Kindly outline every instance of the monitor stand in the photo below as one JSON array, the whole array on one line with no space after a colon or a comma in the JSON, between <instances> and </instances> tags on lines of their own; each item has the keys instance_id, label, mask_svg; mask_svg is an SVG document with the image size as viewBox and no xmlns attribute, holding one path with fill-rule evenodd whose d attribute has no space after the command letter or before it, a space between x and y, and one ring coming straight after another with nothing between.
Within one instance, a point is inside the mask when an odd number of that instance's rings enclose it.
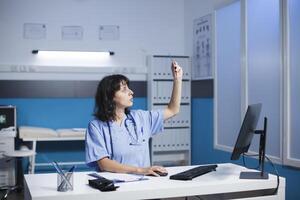
<instances>
[{"instance_id":1,"label":"monitor stand","mask_svg":"<svg viewBox=\"0 0 300 200\"><path fill-rule=\"evenodd\" d=\"M266 140L267 124L267 119L265 116L264 121L264 129L262 130L257 130L253 133L258 134L260 134L259 153L259 168L262 170L258 172L249 172L251 171L245 172L241 172L240 175L240 179L268 179L269 177L268 173L264 171L265 155Z\"/></svg>"},{"instance_id":2,"label":"monitor stand","mask_svg":"<svg viewBox=\"0 0 300 200\"><path fill-rule=\"evenodd\" d=\"M240 175L240 177L238 178L243 179L268 179L269 177L268 173L264 172L263 174L260 172L241 172Z\"/></svg>"}]
</instances>

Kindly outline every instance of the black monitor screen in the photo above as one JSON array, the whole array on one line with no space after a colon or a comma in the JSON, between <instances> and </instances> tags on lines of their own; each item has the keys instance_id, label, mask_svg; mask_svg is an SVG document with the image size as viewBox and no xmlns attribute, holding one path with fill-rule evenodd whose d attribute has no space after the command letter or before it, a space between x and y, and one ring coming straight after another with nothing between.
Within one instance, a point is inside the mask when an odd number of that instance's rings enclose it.
<instances>
[{"instance_id":1,"label":"black monitor screen","mask_svg":"<svg viewBox=\"0 0 300 200\"><path fill-rule=\"evenodd\" d=\"M243 120L235 146L231 156L231 160L235 160L239 159L240 155L243 153L247 152L251 143L251 141L253 137L259 118L261 112L262 104L258 104L248 105L247 111Z\"/></svg>"},{"instance_id":2,"label":"black monitor screen","mask_svg":"<svg viewBox=\"0 0 300 200\"><path fill-rule=\"evenodd\" d=\"M4 128L13 127L15 126L15 112L14 107L8 107L10 108L4 107L0 107L0 130Z\"/></svg>"}]
</instances>

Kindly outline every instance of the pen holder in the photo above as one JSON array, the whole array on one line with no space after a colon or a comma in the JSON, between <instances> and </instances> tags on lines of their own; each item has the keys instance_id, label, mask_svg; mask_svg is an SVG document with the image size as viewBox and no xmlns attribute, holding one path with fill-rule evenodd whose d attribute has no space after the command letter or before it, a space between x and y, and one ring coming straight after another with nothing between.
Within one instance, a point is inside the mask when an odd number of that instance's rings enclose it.
<instances>
[{"instance_id":1,"label":"pen holder","mask_svg":"<svg viewBox=\"0 0 300 200\"><path fill-rule=\"evenodd\" d=\"M58 172L57 177L57 191L64 192L68 191L72 191L73 189L73 182L74 176L73 172L63 172L63 174L59 174Z\"/></svg>"}]
</instances>

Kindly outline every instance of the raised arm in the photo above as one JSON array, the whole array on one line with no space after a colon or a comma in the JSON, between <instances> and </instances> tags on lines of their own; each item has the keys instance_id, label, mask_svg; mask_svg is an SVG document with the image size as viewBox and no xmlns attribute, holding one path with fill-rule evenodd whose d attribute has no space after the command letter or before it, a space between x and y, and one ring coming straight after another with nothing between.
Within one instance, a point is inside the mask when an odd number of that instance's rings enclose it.
<instances>
[{"instance_id":1,"label":"raised arm","mask_svg":"<svg viewBox=\"0 0 300 200\"><path fill-rule=\"evenodd\" d=\"M173 76L173 86L171 98L169 103L167 107L165 108L164 113L164 120L168 119L179 113L180 107L181 97L182 83L182 79L183 71L176 61L173 61L171 67L172 72Z\"/></svg>"}]
</instances>

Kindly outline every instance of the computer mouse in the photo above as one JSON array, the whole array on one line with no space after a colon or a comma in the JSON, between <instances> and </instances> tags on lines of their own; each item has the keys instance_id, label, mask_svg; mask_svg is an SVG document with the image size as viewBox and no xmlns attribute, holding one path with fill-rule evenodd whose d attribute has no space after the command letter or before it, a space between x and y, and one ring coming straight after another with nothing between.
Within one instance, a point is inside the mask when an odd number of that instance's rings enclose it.
<instances>
[{"instance_id":1,"label":"computer mouse","mask_svg":"<svg viewBox=\"0 0 300 200\"><path fill-rule=\"evenodd\" d=\"M154 172L158 174L160 176L167 176L168 174L168 172L161 172L157 170L154 170ZM149 174L149 176L155 176L153 174Z\"/></svg>"}]
</instances>

